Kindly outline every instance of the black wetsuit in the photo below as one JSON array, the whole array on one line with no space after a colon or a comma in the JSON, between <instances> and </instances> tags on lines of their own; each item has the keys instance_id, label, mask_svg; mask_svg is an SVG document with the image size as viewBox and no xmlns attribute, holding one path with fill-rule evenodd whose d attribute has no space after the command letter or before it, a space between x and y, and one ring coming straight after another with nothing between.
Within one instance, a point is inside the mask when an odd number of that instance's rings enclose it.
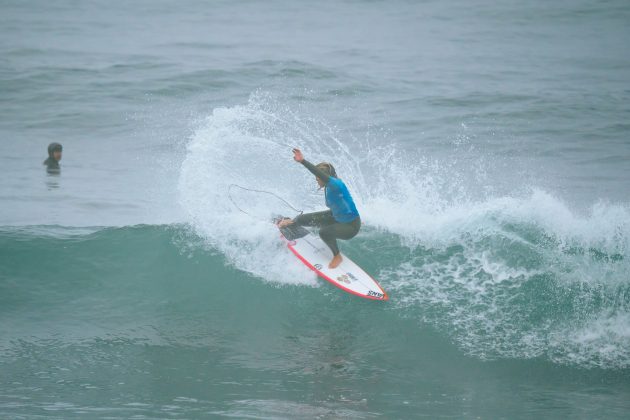
<instances>
[{"instance_id":1,"label":"black wetsuit","mask_svg":"<svg viewBox=\"0 0 630 420\"><path fill-rule=\"evenodd\" d=\"M337 243L337 239L351 239L359 232L361 225L361 219L347 190L344 184L339 180L330 176L306 160L302 160L302 164L312 173L323 181L327 189L332 178L336 186L342 185L345 193L342 199L350 203L344 202L346 212L343 214L338 214L334 215L332 210L329 210L299 215L293 220L296 224L304 226L320 227L319 235L322 239L329 247L335 256L340 253ZM331 200L327 196L327 206L331 207ZM337 206L334 208L339 211Z\"/></svg>"},{"instance_id":2,"label":"black wetsuit","mask_svg":"<svg viewBox=\"0 0 630 420\"><path fill-rule=\"evenodd\" d=\"M61 144L57 143L51 143L48 147L48 152L49 156L43 163L47 168L48 173L60 173L60 166L58 162L54 157L54 150L62 150Z\"/></svg>"}]
</instances>

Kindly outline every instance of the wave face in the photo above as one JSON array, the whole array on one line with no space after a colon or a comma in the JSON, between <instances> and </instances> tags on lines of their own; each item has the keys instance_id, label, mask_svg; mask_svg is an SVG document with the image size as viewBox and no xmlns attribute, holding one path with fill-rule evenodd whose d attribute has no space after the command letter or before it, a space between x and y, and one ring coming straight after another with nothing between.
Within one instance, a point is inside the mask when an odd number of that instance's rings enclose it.
<instances>
[{"instance_id":1,"label":"wave face","mask_svg":"<svg viewBox=\"0 0 630 420\"><path fill-rule=\"evenodd\" d=\"M483 414L507 416L518 403L543 416L551 409L580 414L589 413L593 404L605 404L608 415L621 418L627 409L628 337L628 282L621 273L628 261L616 242L579 244L532 223L509 223L506 211L497 206L480 214L431 246L372 226L343 249L380 278L393 297L385 304L353 297L331 286L304 274L304 282L287 282L258 266L259 277L212 245L187 225L145 225L115 228L7 227L0 229L0 354L2 365L0 412L2 416L85 417L110 415L115 417L214 416L283 418L290 411L306 417L363 418L394 413L408 419L420 411L434 418L470 410ZM288 252L279 239L266 251L281 259ZM255 259L264 254L255 248L241 250ZM481 407L475 400L508 402ZM606 382L606 394L588 388ZM531 404L543 393L547 402ZM288 270L300 264L287 258ZM433 403L416 398L426 394ZM518 383L518 397L512 393Z\"/></svg>"},{"instance_id":2,"label":"wave face","mask_svg":"<svg viewBox=\"0 0 630 420\"><path fill-rule=\"evenodd\" d=\"M554 363L588 368L623 369L630 367L630 306L629 287L630 211L627 206L600 202L580 213L552 194L533 187L515 196L488 194L474 198L466 192L469 184L488 182L481 169L471 178L472 168L453 167L406 152L361 141L300 112L280 105L278 100L263 92L256 92L246 105L216 109L196 130L189 143L180 178L180 202L194 232L223 255L231 265L270 283L316 285L311 273L296 265L289 253L278 251L275 228L267 222L275 214L295 215L294 211L278 198L264 193L238 190L227 193L230 184L273 192L307 211L322 209L323 196L317 193L312 175L291 160L290 148L298 145L309 159L333 162L358 203L365 225L359 237L343 244L343 250L375 275L392 295L392 305L398 313L431 325L449 337L467 354L483 360L541 358Z\"/></svg>"}]
</instances>

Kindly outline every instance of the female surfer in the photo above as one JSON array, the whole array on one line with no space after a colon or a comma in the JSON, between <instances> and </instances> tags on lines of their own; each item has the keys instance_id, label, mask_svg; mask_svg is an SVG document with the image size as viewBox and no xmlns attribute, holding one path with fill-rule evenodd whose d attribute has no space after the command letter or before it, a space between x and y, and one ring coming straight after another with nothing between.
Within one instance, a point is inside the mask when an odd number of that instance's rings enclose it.
<instances>
[{"instance_id":1,"label":"female surfer","mask_svg":"<svg viewBox=\"0 0 630 420\"><path fill-rule=\"evenodd\" d=\"M329 268L335 268L343 261L337 243L337 239L347 240L353 238L360 231L361 220L353 200L344 182L338 178L334 168L330 163L324 162L314 165L304 159L302 152L298 149L293 149L294 160L302 164L314 175L319 186L324 187L325 195L325 202L329 210L298 215L295 219L283 219L277 224L280 228L294 223L303 226L312 226L320 228L319 234L321 238L329 247L334 255L329 264Z\"/></svg>"}]
</instances>

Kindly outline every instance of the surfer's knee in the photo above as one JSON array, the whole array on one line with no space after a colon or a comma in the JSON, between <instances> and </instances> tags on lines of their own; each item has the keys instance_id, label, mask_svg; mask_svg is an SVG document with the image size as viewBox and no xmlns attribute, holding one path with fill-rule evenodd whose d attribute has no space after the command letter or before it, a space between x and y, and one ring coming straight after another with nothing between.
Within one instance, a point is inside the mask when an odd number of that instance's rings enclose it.
<instances>
[{"instance_id":1,"label":"surfer's knee","mask_svg":"<svg viewBox=\"0 0 630 420\"><path fill-rule=\"evenodd\" d=\"M335 239L334 230L331 226L323 226L319 231L319 235L321 239L325 241L333 239Z\"/></svg>"}]
</instances>

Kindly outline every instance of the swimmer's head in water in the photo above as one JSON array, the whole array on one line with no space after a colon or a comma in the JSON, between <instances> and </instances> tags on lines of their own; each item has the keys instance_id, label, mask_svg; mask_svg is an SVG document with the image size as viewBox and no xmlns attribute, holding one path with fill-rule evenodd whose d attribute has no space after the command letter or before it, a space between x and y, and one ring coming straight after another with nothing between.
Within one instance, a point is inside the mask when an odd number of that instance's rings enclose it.
<instances>
[{"instance_id":1,"label":"swimmer's head in water","mask_svg":"<svg viewBox=\"0 0 630 420\"><path fill-rule=\"evenodd\" d=\"M62 145L58 143L54 142L56 143L51 143L48 147L48 151L49 157L56 160L57 161L61 160L62 154Z\"/></svg>"}]
</instances>

